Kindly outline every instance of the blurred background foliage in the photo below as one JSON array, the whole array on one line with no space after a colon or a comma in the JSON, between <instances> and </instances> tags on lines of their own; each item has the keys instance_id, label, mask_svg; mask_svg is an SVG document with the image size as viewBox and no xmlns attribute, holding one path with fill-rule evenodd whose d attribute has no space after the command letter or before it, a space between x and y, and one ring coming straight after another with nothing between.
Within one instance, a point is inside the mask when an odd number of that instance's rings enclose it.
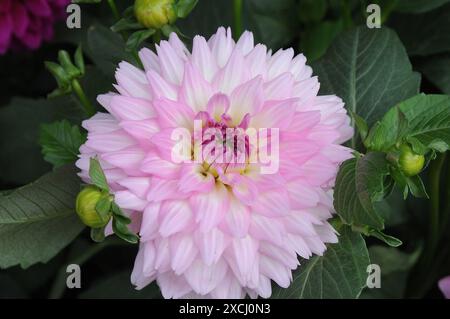
<instances>
[{"instance_id":1,"label":"blurred background foliage","mask_svg":"<svg viewBox=\"0 0 450 319\"><path fill-rule=\"evenodd\" d=\"M52 168L43 159L38 142L40 124L67 118L72 124L79 124L83 116L79 102L70 95L47 100L46 96L57 86L42 62L55 60L59 49L65 49L72 54L81 41L86 56L87 72L81 82L92 102L98 93L112 90L113 76L117 62L124 59L134 61L120 36L108 28L116 22L104 0L99 5L82 5L82 28L69 30L63 22L57 25L55 39L34 52L12 52L0 57L0 191L15 188L33 181ZM253 31L257 42L263 42L274 51L280 48L293 47L297 53L302 52L307 56L309 63L316 61L324 55L334 39L342 33L366 22L368 3L378 3L381 7L383 27L387 26L396 31L407 51L414 70L422 74L421 92L450 94L450 0L243 0L242 28ZM139 292L131 287L129 277L137 247L132 248L108 239L92 253L89 237L85 232L47 264L37 264L23 271L18 266L0 271L0 297L160 298L160 294L154 284ZM400 191L395 190L379 207L385 218L389 234L402 239L404 245L399 249L382 246L379 241L369 238L367 241L372 262L389 268L383 274L381 289L365 289L361 298L399 298L411 296L440 297L435 281L447 274L450 268L450 229L444 230L444 239L439 247L441 254L430 274L419 274L420 282L414 279L414 267L421 249L426 225L427 200L411 198L404 202ZM195 34L209 36L220 26L233 26L232 0L200 0L190 15L176 23L188 43ZM65 265L75 262L83 263L82 289L65 290ZM448 214L450 210L450 171L448 158L442 171L447 178L442 178L442 206ZM133 4L131 0L118 1L120 11Z\"/></svg>"}]
</instances>

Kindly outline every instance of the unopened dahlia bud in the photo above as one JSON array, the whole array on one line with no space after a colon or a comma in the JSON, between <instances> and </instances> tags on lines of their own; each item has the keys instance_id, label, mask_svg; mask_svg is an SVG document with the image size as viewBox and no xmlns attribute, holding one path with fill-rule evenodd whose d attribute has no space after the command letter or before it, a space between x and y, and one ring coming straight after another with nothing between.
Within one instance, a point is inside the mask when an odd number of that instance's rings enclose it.
<instances>
[{"instance_id":1,"label":"unopened dahlia bud","mask_svg":"<svg viewBox=\"0 0 450 319\"><path fill-rule=\"evenodd\" d=\"M101 190L94 186L88 186L81 191L78 195L76 201L76 211L78 215L84 224L90 227L95 228L101 228L107 224L111 217L111 213L101 214L96 208L98 202L106 196L110 196L102 193Z\"/></svg>"},{"instance_id":2,"label":"unopened dahlia bud","mask_svg":"<svg viewBox=\"0 0 450 319\"><path fill-rule=\"evenodd\" d=\"M135 2L134 9L135 15L138 21L143 25L148 28L160 28L164 25L174 23L177 17L174 5L174 0L136 0Z\"/></svg>"},{"instance_id":3,"label":"unopened dahlia bud","mask_svg":"<svg viewBox=\"0 0 450 319\"><path fill-rule=\"evenodd\" d=\"M412 149L407 145L402 145L400 148L399 165L404 174L408 176L414 176L418 174L423 168L425 161L425 156L414 153Z\"/></svg>"}]
</instances>

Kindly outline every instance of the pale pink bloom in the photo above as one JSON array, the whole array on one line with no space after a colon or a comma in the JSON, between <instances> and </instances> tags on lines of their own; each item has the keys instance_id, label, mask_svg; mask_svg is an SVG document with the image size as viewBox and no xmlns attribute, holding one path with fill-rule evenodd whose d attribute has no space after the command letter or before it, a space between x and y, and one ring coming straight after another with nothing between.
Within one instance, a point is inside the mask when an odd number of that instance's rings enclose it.
<instances>
[{"instance_id":1,"label":"pale pink bloom","mask_svg":"<svg viewBox=\"0 0 450 319\"><path fill-rule=\"evenodd\" d=\"M335 96L317 96L320 84L302 54L295 56L292 48L273 53L261 44L254 45L252 32L245 32L236 43L232 38L230 29L221 28L208 40L196 35L191 53L175 34L155 47L157 53L145 48L138 52L145 69L139 69L126 62L121 62L116 72L117 92L100 95L98 100L108 113L99 113L82 124L88 132L88 140L80 149L81 154L77 166L82 170L80 176L88 183L88 158L98 156L118 205L130 213L141 238L139 251L131 278L138 290L156 280L165 298L202 297L218 298L267 297L271 296L271 281L284 288L290 286L293 270L300 266L298 257L307 258L325 253L327 243L337 243L336 233L327 221L333 215L332 190L339 164L351 157L351 150L339 145L351 137L353 132L342 100ZM201 119L204 127L280 128L279 142L280 167L275 174L260 174L259 164L175 163L169 154L174 142L169 137L174 128L185 127L192 133L194 119Z\"/></svg>"},{"instance_id":2,"label":"pale pink bloom","mask_svg":"<svg viewBox=\"0 0 450 319\"><path fill-rule=\"evenodd\" d=\"M439 280L438 285L441 291L445 297L446 299L450 299L450 275Z\"/></svg>"}]
</instances>

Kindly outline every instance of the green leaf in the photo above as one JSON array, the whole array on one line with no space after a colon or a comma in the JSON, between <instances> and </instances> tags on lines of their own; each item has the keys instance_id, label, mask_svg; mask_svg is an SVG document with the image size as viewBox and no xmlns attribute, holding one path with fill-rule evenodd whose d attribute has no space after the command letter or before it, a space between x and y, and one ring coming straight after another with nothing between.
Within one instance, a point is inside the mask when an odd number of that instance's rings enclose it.
<instances>
[{"instance_id":1,"label":"green leaf","mask_svg":"<svg viewBox=\"0 0 450 319\"><path fill-rule=\"evenodd\" d=\"M99 162L96 158L91 158L90 160L89 175L92 183L99 188L106 192L109 192L109 187L104 173Z\"/></svg>"},{"instance_id":2,"label":"green leaf","mask_svg":"<svg viewBox=\"0 0 450 319\"><path fill-rule=\"evenodd\" d=\"M362 141L363 139L363 142L366 138L368 134L369 129L367 124L365 120L357 114L352 112L350 112L350 114L360 135Z\"/></svg>"},{"instance_id":3,"label":"green leaf","mask_svg":"<svg viewBox=\"0 0 450 319\"><path fill-rule=\"evenodd\" d=\"M373 237L377 238L382 241L388 245L392 247L398 247L404 243L399 239L397 238L386 234L381 231L377 230L371 229L368 235Z\"/></svg>"},{"instance_id":4,"label":"green leaf","mask_svg":"<svg viewBox=\"0 0 450 319\"><path fill-rule=\"evenodd\" d=\"M122 61L136 62L131 54L126 51L126 47L124 42L120 35L101 25L94 25L89 28L88 35L88 40L89 50L96 65L108 76L113 76L118 63Z\"/></svg>"},{"instance_id":5,"label":"green leaf","mask_svg":"<svg viewBox=\"0 0 450 319\"><path fill-rule=\"evenodd\" d=\"M138 243L139 239L139 238L136 234L129 230L128 226L119 219L117 218L113 218L112 226L115 234L122 239L130 243L134 244Z\"/></svg>"},{"instance_id":6,"label":"green leaf","mask_svg":"<svg viewBox=\"0 0 450 319\"><path fill-rule=\"evenodd\" d=\"M5 268L17 265L26 268L39 262L47 262L70 243L81 231L85 227L79 220L74 208L76 195L79 191L80 180L76 174L76 169L71 165L59 168L52 172L45 175L34 183L18 189L7 195L0 195L0 268Z\"/></svg>"},{"instance_id":7,"label":"green leaf","mask_svg":"<svg viewBox=\"0 0 450 319\"><path fill-rule=\"evenodd\" d=\"M293 273L293 280L291 284L287 289L283 289L277 286L273 288L272 298L283 298L287 299L292 298L299 299L336 298L357 298L361 292L366 283L367 274L366 270L369 263L369 257L365 242L360 234L352 232L348 227L344 227L340 232L339 241L335 244L329 244L323 256L314 256L308 260L300 260L301 266Z\"/></svg>"},{"instance_id":8,"label":"green leaf","mask_svg":"<svg viewBox=\"0 0 450 319\"><path fill-rule=\"evenodd\" d=\"M338 34L344 29L343 20L336 20L334 21L325 21L319 24L307 28L300 40L300 49L306 56L310 62L314 61L323 56L332 42Z\"/></svg>"},{"instance_id":9,"label":"green leaf","mask_svg":"<svg viewBox=\"0 0 450 319\"><path fill-rule=\"evenodd\" d=\"M424 56L441 53L448 52L450 51L450 2L448 4L431 11L418 15L413 14L407 15L397 15L391 22L392 27L397 31L410 56Z\"/></svg>"},{"instance_id":10,"label":"green leaf","mask_svg":"<svg viewBox=\"0 0 450 319\"><path fill-rule=\"evenodd\" d=\"M145 29L147 30L143 30L137 31L131 34L127 41L126 46L128 50L137 50L142 43L147 39L154 34L155 34L155 30L153 29Z\"/></svg>"},{"instance_id":11,"label":"green leaf","mask_svg":"<svg viewBox=\"0 0 450 319\"><path fill-rule=\"evenodd\" d=\"M91 228L90 232L90 236L93 241L99 243L104 241L105 239L105 227L100 227L102 228Z\"/></svg>"},{"instance_id":12,"label":"green leaf","mask_svg":"<svg viewBox=\"0 0 450 319\"><path fill-rule=\"evenodd\" d=\"M100 215L102 220L105 221L109 220L111 216L112 200L110 196L106 195L98 201L95 208L97 213Z\"/></svg>"},{"instance_id":13,"label":"green leaf","mask_svg":"<svg viewBox=\"0 0 450 319\"><path fill-rule=\"evenodd\" d=\"M408 122L405 116L400 109L396 108L392 108L389 112L386 113L382 120L376 123L378 124L373 127L373 132L369 133L370 138L368 138L365 142L370 150L377 151L382 151L387 152L399 142L401 141L406 132L408 128Z\"/></svg>"},{"instance_id":14,"label":"green leaf","mask_svg":"<svg viewBox=\"0 0 450 319\"><path fill-rule=\"evenodd\" d=\"M177 17L179 18L183 18L187 17L197 4L198 2L198 0L178 0L177 4L176 2L176 7Z\"/></svg>"},{"instance_id":15,"label":"green leaf","mask_svg":"<svg viewBox=\"0 0 450 319\"><path fill-rule=\"evenodd\" d=\"M404 48L397 36L393 31L385 27L378 29L369 29L363 26L342 34L335 41L322 59L312 64L313 69L317 74L321 83L320 94L335 94L343 99L348 110L359 115L371 126L384 115L387 110L401 101L418 93L420 82L420 75L412 71L412 67ZM359 138L355 136L352 140L352 146L356 147Z\"/></svg>"},{"instance_id":16,"label":"green leaf","mask_svg":"<svg viewBox=\"0 0 450 319\"><path fill-rule=\"evenodd\" d=\"M419 70L424 74L426 78L439 88L444 94L450 94L450 54L438 56L428 59L422 64L418 65Z\"/></svg>"},{"instance_id":17,"label":"green leaf","mask_svg":"<svg viewBox=\"0 0 450 319\"><path fill-rule=\"evenodd\" d=\"M138 30L144 28L144 26L139 23L135 18L134 16L130 17L123 18L116 22L111 28L112 31L117 33L118 32L133 30Z\"/></svg>"},{"instance_id":18,"label":"green leaf","mask_svg":"<svg viewBox=\"0 0 450 319\"><path fill-rule=\"evenodd\" d=\"M409 177L406 179L408 187L412 195L419 198L429 198L424 185L420 177L421 176L416 175L415 176Z\"/></svg>"},{"instance_id":19,"label":"green leaf","mask_svg":"<svg viewBox=\"0 0 450 319\"><path fill-rule=\"evenodd\" d=\"M421 94L400 103L396 106L405 116L408 122L407 132L405 134L407 139L412 139L431 149L434 149L441 152L449 149L450 145L450 96L444 95L427 95Z\"/></svg>"},{"instance_id":20,"label":"green leaf","mask_svg":"<svg viewBox=\"0 0 450 319\"><path fill-rule=\"evenodd\" d=\"M381 200L385 194L385 179L389 172L388 164L383 153L371 152L364 156L347 160L341 166L336 179L336 184L334 192L334 206L337 212L345 223L349 225L367 225L375 229L384 229L384 224L383 219L374 207L374 202Z\"/></svg>"},{"instance_id":21,"label":"green leaf","mask_svg":"<svg viewBox=\"0 0 450 319\"><path fill-rule=\"evenodd\" d=\"M45 124L41 125L39 142L42 148L42 152L46 161L50 163L55 167L58 167L68 163L74 162L77 158L80 146L84 143L86 136L80 132L78 125L71 125L67 120L63 120L49 124Z\"/></svg>"},{"instance_id":22,"label":"green leaf","mask_svg":"<svg viewBox=\"0 0 450 319\"><path fill-rule=\"evenodd\" d=\"M449 2L450 0L429 0L423 1L425 0L397 0L396 11L407 13L419 14L430 11L439 7Z\"/></svg>"},{"instance_id":23,"label":"green leaf","mask_svg":"<svg viewBox=\"0 0 450 319\"><path fill-rule=\"evenodd\" d=\"M39 143L39 128L42 123L50 123L54 121L66 118L75 123L79 122L81 118L81 113L76 100L70 96L66 96L49 100L43 99L13 98L9 104L0 108L0 134L2 137L0 140L0 148L2 152L0 159L0 180L16 185L24 185L40 177L51 169L51 165L44 161Z\"/></svg>"},{"instance_id":24,"label":"green leaf","mask_svg":"<svg viewBox=\"0 0 450 319\"><path fill-rule=\"evenodd\" d=\"M111 208L112 206L112 211L115 218L119 219L122 223L127 224L127 225L131 223L131 219L126 215L124 213L118 205L113 202Z\"/></svg>"},{"instance_id":25,"label":"green leaf","mask_svg":"<svg viewBox=\"0 0 450 319\"><path fill-rule=\"evenodd\" d=\"M327 0L304 0L300 2L298 10L299 12L299 18L301 22L306 23L316 23L321 21L324 17L326 13L327 9Z\"/></svg>"},{"instance_id":26,"label":"green leaf","mask_svg":"<svg viewBox=\"0 0 450 319\"><path fill-rule=\"evenodd\" d=\"M77 48L75 52L74 57L75 64L78 68L80 70L81 74L84 74L85 72L85 65L83 56L82 45L80 44Z\"/></svg>"}]
</instances>

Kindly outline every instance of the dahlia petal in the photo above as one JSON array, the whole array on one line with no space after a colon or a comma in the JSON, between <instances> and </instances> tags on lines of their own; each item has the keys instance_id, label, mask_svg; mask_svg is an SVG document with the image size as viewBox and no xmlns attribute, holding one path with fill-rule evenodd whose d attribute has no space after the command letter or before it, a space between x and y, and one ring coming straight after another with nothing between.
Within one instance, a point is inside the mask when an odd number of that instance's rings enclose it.
<instances>
[{"instance_id":1,"label":"dahlia petal","mask_svg":"<svg viewBox=\"0 0 450 319\"><path fill-rule=\"evenodd\" d=\"M167 299L171 298L176 299L181 298L192 290L191 286L188 284L183 276L179 276L170 272L166 272L158 276L157 281L162 293L163 297Z\"/></svg>"},{"instance_id":2,"label":"dahlia petal","mask_svg":"<svg viewBox=\"0 0 450 319\"><path fill-rule=\"evenodd\" d=\"M128 177L116 182L120 185L126 188L137 196L141 198L145 198L151 184L151 179L148 177Z\"/></svg>"},{"instance_id":3,"label":"dahlia petal","mask_svg":"<svg viewBox=\"0 0 450 319\"><path fill-rule=\"evenodd\" d=\"M197 256L198 250L191 235L179 235L173 237L170 239L171 251L171 267L175 274L180 275L184 273L190 266Z\"/></svg>"},{"instance_id":4,"label":"dahlia petal","mask_svg":"<svg viewBox=\"0 0 450 319\"><path fill-rule=\"evenodd\" d=\"M219 68L224 67L228 61L233 51L234 46L234 42L232 36L230 28L226 29L221 26L216 33L209 39L208 44L211 50L212 55L215 57L215 60Z\"/></svg>"},{"instance_id":5,"label":"dahlia petal","mask_svg":"<svg viewBox=\"0 0 450 319\"><path fill-rule=\"evenodd\" d=\"M194 114L191 108L184 104L166 99L160 99L153 102L158 116L157 119L158 123L162 129L167 128L184 128L193 129L194 119Z\"/></svg>"},{"instance_id":6,"label":"dahlia petal","mask_svg":"<svg viewBox=\"0 0 450 319\"><path fill-rule=\"evenodd\" d=\"M117 70L115 75L118 85L126 91L128 96L131 96L148 100L152 100L152 97L149 84L144 72L127 62L121 62Z\"/></svg>"},{"instance_id":7,"label":"dahlia petal","mask_svg":"<svg viewBox=\"0 0 450 319\"><path fill-rule=\"evenodd\" d=\"M142 48L139 52L139 57L142 62L143 65L146 72L148 72L152 70L159 74L161 73L159 58L154 52L147 48Z\"/></svg>"},{"instance_id":8,"label":"dahlia petal","mask_svg":"<svg viewBox=\"0 0 450 319\"><path fill-rule=\"evenodd\" d=\"M230 101L227 95L219 93L214 95L213 95L209 100L207 104L207 111L215 120L219 122L221 120L221 116L227 112L230 106Z\"/></svg>"},{"instance_id":9,"label":"dahlia petal","mask_svg":"<svg viewBox=\"0 0 450 319\"><path fill-rule=\"evenodd\" d=\"M291 209L301 209L309 207L315 207L319 201L319 196L311 186L299 179L289 181L286 185L286 188L289 194L290 203Z\"/></svg>"},{"instance_id":10,"label":"dahlia petal","mask_svg":"<svg viewBox=\"0 0 450 319\"><path fill-rule=\"evenodd\" d=\"M444 295L446 299L450 299L450 276L448 276L443 278L438 282L438 284L439 288L442 292Z\"/></svg>"},{"instance_id":11,"label":"dahlia petal","mask_svg":"<svg viewBox=\"0 0 450 319\"><path fill-rule=\"evenodd\" d=\"M114 117L109 114L105 113L96 113L92 118L82 121L82 127L88 131L92 133L107 133L115 131L120 129Z\"/></svg>"},{"instance_id":12,"label":"dahlia petal","mask_svg":"<svg viewBox=\"0 0 450 319\"><path fill-rule=\"evenodd\" d=\"M229 248L229 256L227 260L230 267L243 285L253 288L257 286L259 281L259 265L258 242L249 236L242 238L234 238L230 247Z\"/></svg>"},{"instance_id":13,"label":"dahlia petal","mask_svg":"<svg viewBox=\"0 0 450 319\"><path fill-rule=\"evenodd\" d=\"M125 170L132 170L136 171L139 167L142 160L144 159L145 155L144 151L138 147L132 147L120 151L105 153L101 155L102 159L110 164Z\"/></svg>"},{"instance_id":14,"label":"dahlia petal","mask_svg":"<svg viewBox=\"0 0 450 319\"><path fill-rule=\"evenodd\" d=\"M217 263L228 244L228 240L221 230L216 229L218 228L214 228L207 232L196 232L195 234L196 238L195 238L197 246L199 250L203 263L208 266Z\"/></svg>"},{"instance_id":15,"label":"dahlia petal","mask_svg":"<svg viewBox=\"0 0 450 319\"><path fill-rule=\"evenodd\" d=\"M290 48L286 50L281 49L274 54L269 60L268 62L267 77L269 81L275 78L279 75L285 72L288 72L294 53L293 49Z\"/></svg>"},{"instance_id":16,"label":"dahlia petal","mask_svg":"<svg viewBox=\"0 0 450 319\"><path fill-rule=\"evenodd\" d=\"M252 206L253 212L269 217L277 217L285 215L289 213L290 209L288 192L284 189L274 189L276 190L271 190L264 193L260 193L259 197Z\"/></svg>"},{"instance_id":17,"label":"dahlia petal","mask_svg":"<svg viewBox=\"0 0 450 319\"><path fill-rule=\"evenodd\" d=\"M261 44L257 44L245 57L245 64L248 69L250 74L250 78L253 78L259 75L266 77L266 69L267 51L267 47Z\"/></svg>"},{"instance_id":18,"label":"dahlia petal","mask_svg":"<svg viewBox=\"0 0 450 319\"><path fill-rule=\"evenodd\" d=\"M205 80L210 82L217 70L217 65L209 47L204 37L199 36L195 36L193 40L192 57L192 62L202 73Z\"/></svg>"},{"instance_id":19,"label":"dahlia petal","mask_svg":"<svg viewBox=\"0 0 450 319\"><path fill-rule=\"evenodd\" d=\"M181 197L178 191L177 186L177 180L167 180L163 179L153 178L152 181L152 186L149 191L147 195L147 200L151 202L152 201L157 202L170 199L175 199Z\"/></svg>"},{"instance_id":20,"label":"dahlia petal","mask_svg":"<svg viewBox=\"0 0 450 319\"><path fill-rule=\"evenodd\" d=\"M293 270L296 269L299 264L296 253L294 249L289 249L289 247L285 247L277 246L269 242L260 242L259 252L264 255L270 257L270 258L279 262Z\"/></svg>"},{"instance_id":21,"label":"dahlia petal","mask_svg":"<svg viewBox=\"0 0 450 319\"><path fill-rule=\"evenodd\" d=\"M28 15L26 10L22 4L17 2L12 2L11 6L12 14L14 18L13 20L14 28L13 26L14 34L18 37L22 37L25 33L29 25L29 20ZM1 34L0 36L0 43L1 41Z\"/></svg>"},{"instance_id":22,"label":"dahlia petal","mask_svg":"<svg viewBox=\"0 0 450 319\"><path fill-rule=\"evenodd\" d=\"M248 54L254 47L254 40L252 32L246 31L244 31L240 37L237 43L236 42L235 50L240 50L243 54L244 55Z\"/></svg>"},{"instance_id":23,"label":"dahlia petal","mask_svg":"<svg viewBox=\"0 0 450 319\"><path fill-rule=\"evenodd\" d=\"M169 42L165 41L161 41L159 45L156 45L156 48L160 62L161 69L161 73L164 78L170 82L176 85L180 84L183 76L184 68L184 64L182 59L172 47Z\"/></svg>"},{"instance_id":24,"label":"dahlia petal","mask_svg":"<svg viewBox=\"0 0 450 319\"><path fill-rule=\"evenodd\" d=\"M158 177L164 179L172 179L178 176L181 167L175 164L170 161L163 160L157 154L149 152L146 157L142 161L140 169L144 172Z\"/></svg>"},{"instance_id":25,"label":"dahlia petal","mask_svg":"<svg viewBox=\"0 0 450 319\"><path fill-rule=\"evenodd\" d=\"M144 258L143 264L142 271L145 277L153 277L156 273L155 266L154 268L156 257L156 248L153 242L147 242L143 244Z\"/></svg>"},{"instance_id":26,"label":"dahlia petal","mask_svg":"<svg viewBox=\"0 0 450 319\"><path fill-rule=\"evenodd\" d=\"M141 225L139 233L140 235L140 239L141 243L147 241L154 239L157 236L158 232L159 225L158 221L160 208L161 204L158 202L154 203L149 203L146 207L143 212L143 216Z\"/></svg>"},{"instance_id":27,"label":"dahlia petal","mask_svg":"<svg viewBox=\"0 0 450 319\"><path fill-rule=\"evenodd\" d=\"M160 131L156 120L152 119L146 119L148 120L143 120L133 121L135 120L127 121L122 121L118 124L121 128L140 142L146 144L150 142L150 138L157 132Z\"/></svg>"},{"instance_id":28,"label":"dahlia petal","mask_svg":"<svg viewBox=\"0 0 450 319\"><path fill-rule=\"evenodd\" d=\"M264 101L263 101L262 78L259 76L235 88L231 94L230 99L230 107L227 113L230 115L236 125L240 123L243 118L245 114L257 114L261 108Z\"/></svg>"},{"instance_id":29,"label":"dahlia petal","mask_svg":"<svg viewBox=\"0 0 450 319\"><path fill-rule=\"evenodd\" d=\"M245 294L238 280L237 281L233 275L227 274L223 279L211 293L212 298L221 299L242 299Z\"/></svg>"},{"instance_id":30,"label":"dahlia petal","mask_svg":"<svg viewBox=\"0 0 450 319\"><path fill-rule=\"evenodd\" d=\"M169 238L165 237L159 237L157 242L155 239L156 253L157 251L154 268L155 267L159 274L167 273L166 272L170 273L171 267L170 262L171 264L170 257L170 249ZM162 277L158 275L157 280L158 280ZM162 287L160 286L160 287L162 291ZM160 285L159 280L158 283Z\"/></svg>"},{"instance_id":31,"label":"dahlia petal","mask_svg":"<svg viewBox=\"0 0 450 319\"><path fill-rule=\"evenodd\" d=\"M271 258L261 254L260 259L260 266L259 264L261 274L265 275L275 281L279 286L283 288L287 288L290 284L292 277L291 269L289 267L285 266L281 263Z\"/></svg>"},{"instance_id":32,"label":"dahlia petal","mask_svg":"<svg viewBox=\"0 0 450 319\"><path fill-rule=\"evenodd\" d=\"M258 114L251 118L250 127L259 128L269 128L273 129L276 128L280 129L285 127L289 127L290 123L292 122L292 118L295 112L294 106L298 99L286 99L288 100L274 101L270 101L265 103L261 110Z\"/></svg>"},{"instance_id":33,"label":"dahlia petal","mask_svg":"<svg viewBox=\"0 0 450 319\"><path fill-rule=\"evenodd\" d=\"M152 95L155 99L159 99L164 98L172 100L177 100L178 92L176 86L171 83L167 82L164 78L162 78L160 74L153 70L149 70L146 74L148 79Z\"/></svg>"},{"instance_id":34,"label":"dahlia petal","mask_svg":"<svg viewBox=\"0 0 450 319\"><path fill-rule=\"evenodd\" d=\"M281 74L272 80L264 84L264 95L266 100L281 100L287 96L292 96L292 94L294 83L294 79L291 73L287 72Z\"/></svg>"},{"instance_id":35,"label":"dahlia petal","mask_svg":"<svg viewBox=\"0 0 450 319\"><path fill-rule=\"evenodd\" d=\"M236 199L231 199L229 206L228 211L225 216L225 228L230 235L234 237L242 238L247 236L250 223L250 215L249 210L246 206L242 204Z\"/></svg>"},{"instance_id":36,"label":"dahlia petal","mask_svg":"<svg viewBox=\"0 0 450 319\"><path fill-rule=\"evenodd\" d=\"M115 202L120 208L125 209L141 211L146 207L147 203L146 201L140 198L133 193L129 191L118 191L114 193Z\"/></svg>"},{"instance_id":37,"label":"dahlia petal","mask_svg":"<svg viewBox=\"0 0 450 319\"><path fill-rule=\"evenodd\" d=\"M289 127L289 131L290 131L297 133L303 133L308 131L319 123L321 118L321 115L320 111L309 111L305 112L299 112L295 113L292 121Z\"/></svg>"},{"instance_id":38,"label":"dahlia petal","mask_svg":"<svg viewBox=\"0 0 450 319\"><path fill-rule=\"evenodd\" d=\"M195 215L195 220L198 224L200 231L205 232L209 231L219 224L228 209L229 204L228 201L229 196L225 187L221 184L216 184L213 189L210 193L201 193L190 197L190 203Z\"/></svg>"},{"instance_id":39,"label":"dahlia petal","mask_svg":"<svg viewBox=\"0 0 450 319\"><path fill-rule=\"evenodd\" d=\"M268 298L270 297L272 293L271 280L267 277L263 275L260 274L258 287L256 292L263 298Z\"/></svg>"},{"instance_id":40,"label":"dahlia petal","mask_svg":"<svg viewBox=\"0 0 450 319\"><path fill-rule=\"evenodd\" d=\"M205 265L200 259L196 259L186 271L185 270L184 276L186 280L195 292L202 295L205 295L215 289L225 276L227 271L227 267L225 262L221 260L214 264L209 266Z\"/></svg>"},{"instance_id":41,"label":"dahlia petal","mask_svg":"<svg viewBox=\"0 0 450 319\"><path fill-rule=\"evenodd\" d=\"M149 277L146 277L143 272L145 245L145 244L140 243L140 248L136 257L133 269L131 276L131 280L132 284L136 287L137 290L140 290L149 284L155 279L153 276Z\"/></svg>"},{"instance_id":42,"label":"dahlia petal","mask_svg":"<svg viewBox=\"0 0 450 319\"><path fill-rule=\"evenodd\" d=\"M88 133L88 139L86 145L92 149L99 152L110 152L119 151L132 146L136 145L136 141L134 140L122 131L115 131L115 132L96 134L98 133Z\"/></svg>"},{"instance_id":43,"label":"dahlia petal","mask_svg":"<svg viewBox=\"0 0 450 319\"><path fill-rule=\"evenodd\" d=\"M120 95L112 97L110 105L110 111L117 119L124 120L143 120L155 117L155 112L151 103L145 100L137 98L121 96Z\"/></svg>"},{"instance_id":44,"label":"dahlia petal","mask_svg":"<svg viewBox=\"0 0 450 319\"><path fill-rule=\"evenodd\" d=\"M177 201L173 200L171 201L167 201L163 203L160 210L160 214L162 215L162 219L159 230L160 233L163 237L167 237L181 231L191 224L193 220L193 215L191 210L187 202L182 200Z\"/></svg>"},{"instance_id":45,"label":"dahlia petal","mask_svg":"<svg viewBox=\"0 0 450 319\"><path fill-rule=\"evenodd\" d=\"M191 63L185 63L185 71L181 87L180 94L179 98L182 103L189 106L196 112L198 112L205 109L209 99L212 94L212 89L210 83L205 80L199 70Z\"/></svg>"},{"instance_id":46,"label":"dahlia petal","mask_svg":"<svg viewBox=\"0 0 450 319\"><path fill-rule=\"evenodd\" d=\"M239 84L244 82L249 79L249 74L248 70L245 66L245 61L243 56L240 51L234 51L224 68L219 71L216 75L213 80L213 87L219 91L226 94L230 94Z\"/></svg>"},{"instance_id":47,"label":"dahlia petal","mask_svg":"<svg viewBox=\"0 0 450 319\"><path fill-rule=\"evenodd\" d=\"M215 181L214 176L209 173L203 173L203 167L199 164L187 164L182 167L180 172L180 176L178 185L178 189L183 193L196 192L202 192L200 193L209 192L214 187Z\"/></svg>"}]
</instances>

